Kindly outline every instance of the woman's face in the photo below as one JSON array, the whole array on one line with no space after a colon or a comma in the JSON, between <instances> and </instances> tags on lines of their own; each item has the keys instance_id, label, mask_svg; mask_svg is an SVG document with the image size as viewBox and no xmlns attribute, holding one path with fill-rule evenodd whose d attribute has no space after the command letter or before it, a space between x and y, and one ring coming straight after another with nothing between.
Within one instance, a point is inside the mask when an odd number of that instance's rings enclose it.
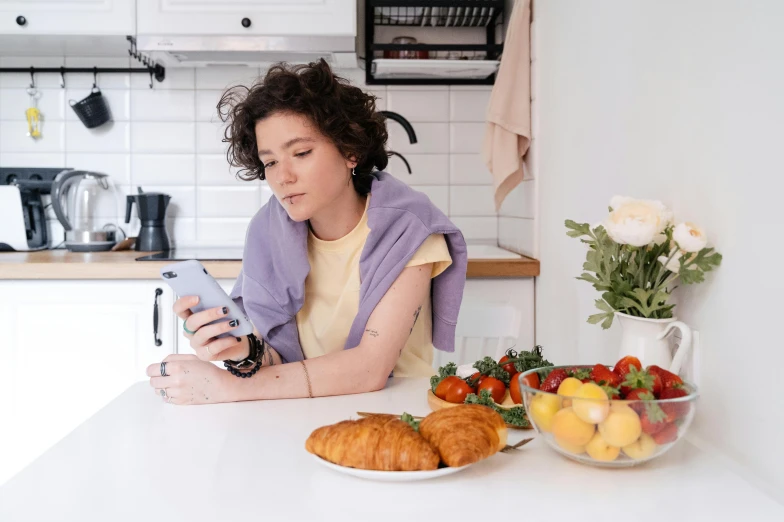
<instances>
[{"instance_id":1,"label":"woman's face","mask_svg":"<svg viewBox=\"0 0 784 522\"><path fill-rule=\"evenodd\" d=\"M275 196L294 221L305 221L345 197L347 192L355 190L351 181L351 170L355 163L343 157L337 147L317 129L308 117L294 113L275 113L256 123L255 134L259 156L265 167L265 177Z\"/></svg>"}]
</instances>

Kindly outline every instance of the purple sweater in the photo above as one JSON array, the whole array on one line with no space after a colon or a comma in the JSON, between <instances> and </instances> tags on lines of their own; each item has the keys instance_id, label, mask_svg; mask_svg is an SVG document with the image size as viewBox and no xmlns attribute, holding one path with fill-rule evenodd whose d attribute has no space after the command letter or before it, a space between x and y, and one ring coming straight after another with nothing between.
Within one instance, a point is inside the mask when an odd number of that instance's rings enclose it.
<instances>
[{"instance_id":1,"label":"purple sweater","mask_svg":"<svg viewBox=\"0 0 784 522\"><path fill-rule=\"evenodd\" d=\"M386 172L377 172L371 188L372 195L367 212L370 231L361 255L359 265L361 283L359 309L350 329L345 348L353 348L359 344L369 318L378 303L428 236L437 233L444 234L453 263L432 281L431 294L432 302L433 344L437 349L454 352L455 329L465 284L467 264L467 249L462 233L425 195L412 189ZM284 362L296 362L304 359L295 319L304 302L305 280L310 270L307 253L308 223L292 221L274 196L252 218L246 236L242 267L231 296L244 310L264 339L277 350Z\"/></svg>"}]
</instances>

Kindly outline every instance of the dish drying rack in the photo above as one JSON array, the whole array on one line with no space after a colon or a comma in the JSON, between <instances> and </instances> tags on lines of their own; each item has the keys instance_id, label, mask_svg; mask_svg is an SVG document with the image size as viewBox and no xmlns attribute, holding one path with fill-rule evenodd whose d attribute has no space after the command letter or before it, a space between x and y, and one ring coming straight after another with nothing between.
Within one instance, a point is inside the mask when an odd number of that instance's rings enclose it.
<instances>
[{"instance_id":1,"label":"dish drying rack","mask_svg":"<svg viewBox=\"0 0 784 522\"><path fill-rule=\"evenodd\" d=\"M493 85L503 47L501 34L504 17L504 0L365 0L365 67L367 84L409 85ZM473 33L474 37L484 31L484 43L462 43L406 44L376 43L377 26L415 27L443 33L450 29L452 36L459 39L461 34ZM428 51L428 58L417 59L383 58L384 51Z\"/></svg>"}]
</instances>

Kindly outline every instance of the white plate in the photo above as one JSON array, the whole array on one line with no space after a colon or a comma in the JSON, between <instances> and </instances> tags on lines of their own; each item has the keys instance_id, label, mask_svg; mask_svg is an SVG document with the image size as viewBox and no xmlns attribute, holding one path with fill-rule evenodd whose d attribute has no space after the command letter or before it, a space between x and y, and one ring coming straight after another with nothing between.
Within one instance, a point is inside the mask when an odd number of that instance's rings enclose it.
<instances>
[{"instance_id":1,"label":"white plate","mask_svg":"<svg viewBox=\"0 0 784 522\"><path fill-rule=\"evenodd\" d=\"M455 468L446 467L430 471L412 471L408 472L400 471L382 471L364 470L336 465L313 454L314 459L322 465L333 470L362 479L386 482L406 482L426 480L456 473L470 467L471 465Z\"/></svg>"}]
</instances>

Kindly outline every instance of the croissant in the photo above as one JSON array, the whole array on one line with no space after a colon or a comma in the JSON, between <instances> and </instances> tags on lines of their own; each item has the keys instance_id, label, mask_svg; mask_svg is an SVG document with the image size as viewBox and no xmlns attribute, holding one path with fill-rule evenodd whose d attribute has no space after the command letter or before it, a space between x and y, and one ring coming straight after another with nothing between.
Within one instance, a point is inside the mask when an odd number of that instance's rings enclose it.
<instances>
[{"instance_id":1,"label":"croissant","mask_svg":"<svg viewBox=\"0 0 784 522\"><path fill-rule=\"evenodd\" d=\"M316 429L306 441L306 450L324 459L339 465L368 470L391 471L413 471L438 469L439 457L437 453L410 425L391 415L375 415L363 419L345 421Z\"/></svg>"},{"instance_id":2,"label":"croissant","mask_svg":"<svg viewBox=\"0 0 784 522\"><path fill-rule=\"evenodd\" d=\"M420 424L419 432L438 452L442 461L450 467L459 467L477 462L494 454L506 445L507 433L505 424L500 415L490 408L479 405L461 405L439 410L428 415Z\"/></svg>"}]
</instances>

